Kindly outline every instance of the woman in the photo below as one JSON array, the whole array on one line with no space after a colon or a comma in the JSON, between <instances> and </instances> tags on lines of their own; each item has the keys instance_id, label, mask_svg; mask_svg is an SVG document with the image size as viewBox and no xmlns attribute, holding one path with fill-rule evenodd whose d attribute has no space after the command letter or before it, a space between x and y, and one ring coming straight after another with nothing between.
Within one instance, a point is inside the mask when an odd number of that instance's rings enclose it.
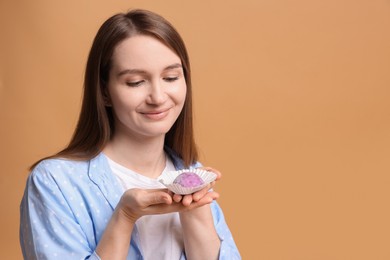
<instances>
[{"instance_id":1,"label":"woman","mask_svg":"<svg viewBox=\"0 0 390 260\"><path fill-rule=\"evenodd\" d=\"M68 146L56 155L45 158L33 165L22 201L20 235L22 251L25 259L51 259L56 257L63 259L241 259L225 220L216 200L219 195L211 189L214 183L195 193L183 196L169 192L156 179L165 171L201 166L197 161L197 152L193 138L190 67L185 46L180 36L170 23L160 16L146 10L135 10L127 13L114 15L103 24L96 35L89 55L85 74L83 103L77 127ZM205 168L216 173L219 179L221 173L210 168Z\"/></svg>"}]
</instances>

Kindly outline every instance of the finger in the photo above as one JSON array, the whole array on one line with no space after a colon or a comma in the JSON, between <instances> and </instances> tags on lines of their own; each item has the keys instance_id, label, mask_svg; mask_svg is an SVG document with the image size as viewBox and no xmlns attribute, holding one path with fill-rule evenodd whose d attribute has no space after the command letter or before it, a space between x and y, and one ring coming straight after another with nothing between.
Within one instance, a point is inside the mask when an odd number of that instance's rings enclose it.
<instances>
[{"instance_id":1,"label":"finger","mask_svg":"<svg viewBox=\"0 0 390 260\"><path fill-rule=\"evenodd\" d=\"M161 191L167 193L171 192L167 189L169 188L161 188L159 189L146 189L146 191L150 192L154 192Z\"/></svg>"},{"instance_id":2,"label":"finger","mask_svg":"<svg viewBox=\"0 0 390 260\"><path fill-rule=\"evenodd\" d=\"M182 195L178 194L174 194L173 197L173 201L177 202L177 203L181 201L183 197Z\"/></svg>"},{"instance_id":3,"label":"finger","mask_svg":"<svg viewBox=\"0 0 390 260\"><path fill-rule=\"evenodd\" d=\"M169 213L176 212L180 211L181 207L185 207L180 203L174 203L167 205L169 204L163 204L159 203L161 204L156 204L148 206L145 210L145 212L149 215L164 214Z\"/></svg>"},{"instance_id":4,"label":"finger","mask_svg":"<svg viewBox=\"0 0 390 260\"><path fill-rule=\"evenodd\" d=\"M169 205L163 204L158 204L149 206L146 210L148 215L149 214L162 214L174 212L179 212L186 211L201 207L211 203L220 196L219 195L218 193L213 191L209 191L203 198L197 202L193 202L188 205L184 205L183 203L173 203ZM183 197L183 201L186 198L191 198L191 195L187 195Z\"/></svg>"},{"instance_id":5,"label":"finger","mask_svg":"<svg viewBox=\"0 0 390 260\"><path fill-rule=\"evenodd\" d=\"M209 204L213 201L219 198L219 194L217 192L211 191L209 192L197 202L197 206L199 207L204 205Z\"/></svg>"},{"instance_id":6,"label":"finger","mask_svg":"<svg viewBox=\"0 0 390 260\"><path fill-rule=\"evenodd\" d=\"M213 200L214 200L218 199L220 195L219 194L218 192L212 191L210 193L209 191L207 195Z\"/></svg>"},{"instance_id":7,"label":"finger","mask_svg":"<svg viewBox=\"0 0 390 260\"><path fill-rule=\"evenodd\" d=\"M156 190L148 190L145 194L145 199L144 197L145 202L147 205L166 204L170 204L172 203L172 199L170 195L167 192L159 190L155 191Z\"/></svg>"},{"instance_id":8,"label":"finger","mask_svg":"<svg viewBox=\"0 0 390 260\"><path fill-rule=\"evenodd\" d=\"M192 202L193 200L192 195L185 195L182 200L182 204L185 206L189 206Z\"/></svg>"},{"instance_id":9,"label":"finger","mask_svg":"<svg viewBox=\"0 0 390 260\"><path fill-rule=\"evenodd\" d=\"M192 202L191 205L187 206L185 206L184 210L190 210L201 207L203 206L211 203L218 198L219 198L219 194L217 192L211 191L212 192L208 192L204 197L203 196L200 200L196 202Z\"/></svg>"},{"instance_id":10,"label":"finger","mask_svg":"<svg viewBox=\"0 0 390 260\"><path fill-rule=\"evenodd\" d=\"M212 186L214 184L208 184L208 185L199 191L195 192L193 195L193 199L194 201L198 201L207 194L207 193Z\"/></svg>"}]
</instances>

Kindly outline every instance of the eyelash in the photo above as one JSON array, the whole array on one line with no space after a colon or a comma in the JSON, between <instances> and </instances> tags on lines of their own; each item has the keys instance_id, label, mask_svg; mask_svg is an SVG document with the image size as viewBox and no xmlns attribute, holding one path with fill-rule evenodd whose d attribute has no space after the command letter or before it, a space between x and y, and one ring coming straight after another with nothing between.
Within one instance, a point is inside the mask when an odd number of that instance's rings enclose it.
<instances>
[{"instance_id":1,"label":"eyelash","mask_svg":"<svg viewBox=\"0 0 390 260\"><path fill-rule=\"evenodd\" d=\"M144 80L140 80L142 81L130 82L126 82L126 86L127 85L130 87L137 87L141 85L143 82L144 84ZM166 77L162 79L165 81L168 82L173 82L179 79L179 77Z\"/></svg>"},{"instance_id":2,"label":"eyelash","mask_svg":"<svg viewBox=\"0 0 390 260\"><path fill-rule=\"evenodd\" d=\"M179 79L179 77L167 77L163 79L168 82L173 82Z\"/></svg>"},{"instance_id":3,"label":"eyelash","mask_svg":"<svg viewBox=\"0 0 390 260\"><path fill-rule=\"evenodd\" d=\"M145 80L140 80L142 81L130 82L126 82L126 86L127 85L130 87L137 87L141 85L144 81Z\"/></svg>"}]
</instances>

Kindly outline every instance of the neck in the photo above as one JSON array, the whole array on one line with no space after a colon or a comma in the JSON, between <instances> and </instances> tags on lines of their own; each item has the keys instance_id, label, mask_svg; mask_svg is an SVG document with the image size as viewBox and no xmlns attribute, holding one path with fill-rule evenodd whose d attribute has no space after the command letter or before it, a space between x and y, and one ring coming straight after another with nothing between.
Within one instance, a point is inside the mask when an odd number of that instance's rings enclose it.
<instances>
[{"instance_id":1,"label":"neck","mask_svg":"<svg viewBox=\"0 0 390 260\"><path fill-rule=\"evenodd\" d=\"M103 151L109 158L125 167L130 169L142 175L152 178L157 178L165 168L166 159L164 149L164 136L149 138L131 138L124 136L118 136L114 135L112 139L106 146Z\"/></svg>"}]
</instances>

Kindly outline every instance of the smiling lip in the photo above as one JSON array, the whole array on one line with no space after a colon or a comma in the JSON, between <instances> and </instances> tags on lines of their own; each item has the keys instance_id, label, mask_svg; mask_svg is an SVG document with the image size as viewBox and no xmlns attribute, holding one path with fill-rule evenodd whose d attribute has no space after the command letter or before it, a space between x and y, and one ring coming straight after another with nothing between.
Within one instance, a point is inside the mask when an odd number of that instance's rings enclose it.
<instances>
[{"instance_id":1,"label":"smiling lip","mask_svg":"<svg viewBox=\"0 0 390 260\"><path fill-rule=\"evenodd\" d=\"M160 120L164 118L168 115L170 109L165 109L167 110L151 111L146 112L142 112L140 113L149 119L156 120Z\"/></svg>"}]
</instances>

